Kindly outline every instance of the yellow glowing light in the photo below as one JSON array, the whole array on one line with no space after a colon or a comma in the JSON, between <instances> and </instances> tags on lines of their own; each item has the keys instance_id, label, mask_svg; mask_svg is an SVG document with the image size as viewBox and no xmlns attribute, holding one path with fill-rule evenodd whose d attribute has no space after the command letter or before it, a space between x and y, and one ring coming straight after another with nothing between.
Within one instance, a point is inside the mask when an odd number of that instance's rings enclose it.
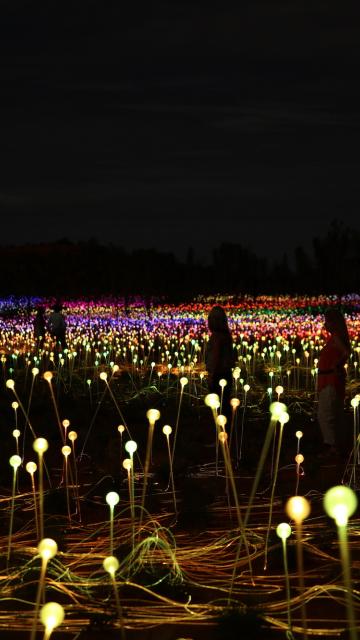
<instances>
[{"instance_id":1,"label":"yellow glowing light","mask_svg":"<svg viewBox=\"0 0 360 640\"><path fill-rule=\"evenodd\" d=\"M303 432L299 430L300 431L296 431L295 436L300 440L303 436Z\"/></svg>"},{"instance_id":2,"label":"yellow glowing light","mask_svg":"<svg viewBox=\"0 0 360 640\"><path fill-rule=\"evenodd\" d=\"M31 461L27 463L25 468L28 473L32 475L37 470L37 466L35 462Z\"/></svg>"},{"instance_id":3,"label":"yellow glowing light","mask_svg":"<svg viewBox=\"0 0 360 640\"><path fill-rule=\"evenodd\" d=\"M204 400L206 405L207 406L214 410L218 409L220 406L220 399L218 395L219 394L211 393L206 395Z\"/></svg>"},{"instance_id":4,"label":"yellow glowing light","mask_svg":"<svg viewBox=\"0 0 360 640\"><path fill-rule=\"evenodd\" d=\"M118 432L121 434L123 434L125 430L125 429L124 425L119 425L118 428Z\"/></svg>"},{"instance_id":5,"label":"yellow glowing light","mask_svg":"<svg viewBox=\"0 0 360 640\"><path fill-rule=\"evenodd\" d=\"M57 554L58 548L57 543L53 539L49 538L43 538L39 543L37 548L38 552L42 559L47 561L52 558Z\"/></svg>"},{"instance_id":6,"label":"yellow glowing light","mask_svg":"<svg viewBox=\"0 0 360 640\"><path fill-rule=\"evenodd\" d=\"M237 398L233 398L230 400L230 404L234 411L235 410L239 407L240 403L240 400Z\"/></svg>"},{"instance_id":7,"label":"yellow glowing light","mask_svg":"<svg viewBox=\"0 0 360 640\"><path fill-rule=\"evenodd\" d=\"M70 421L68 419L64 419L62 422L63 427L66 429L70 426Z\"/></svg>"},{"instance_id":8,"label":"yellow glowing light","mask_svg":"<svg viewBox=\"0 0 360 640\"><path fill-rule=\"evenodd\" d=\"M78 435L77 432L72 430L68 433L68 437L71 442L73 442L77 439Z\"/></svg>"},{"instance_id":9,"label":"yellow glowing light","mask_svg":"<svg viewBox=\"0 0 360 640\"><path fill-rule=\"evenodd\" d=\"M160 411L159 411L156 409L149 409L146 414L147 419L149 420L150 424L155 424L155 423L160 417Z\"/></svg>"},{"instance_id":10,"label":"yellow glowing light","mask_svg":"<svg viewBox=\"0 0 360 640\"><path fill-rule=\"evenodd\" d=\"M117 505L120 499L120 497L118 493L116 492L109 492L106 496L106 501L109 506L113 508L113 507Z\"/></svg>"},{"instance_id":11,"label":"yellow glowing light","mask_svg":"<svg viewBox=\"0 0 360 640\"><path fill-rule=\"evenodd\" d=\"M114 556L109 556L105 558L103 562L103 566L104 570L112 576L114 576L116 572L119 568L119 563L118 559Z\"/></svg>"},{"instance_id":12,"label":"yellow glowing light","mask_svg":"<svg viewBox=\"0 0 360 640\"><path fill-rule=\"evenodd\" d=\"M13 401L11 405L14 410L16 411L18 409L19 405L17 401Z\"/></svg>"},{"instance_id":13,"label":"yellow glowing light","mask_svg":"<svg viewBox=\"0 0 360 640\"><path fill-rule=\"evenodd\" d=\"M246 394L250 389L250 385L246 384L245 384L243 388Z\"/></svg>"},{"instance_id":14,"label":"yellow glowing light","mask_svg":"<svg viewBox=\"0 0 360 640\"><path fill-rule=\"evenodd\" d=\"M17 439L18 438L20 437L21 433L19 429L14 429L12 433L13 437Z\"/></svg>"},{"instance_id":15,"label":"yellow glowing light","mask_svg":"<svg viewBox=\"0 0 360 640\"><path fill-rule=\"evenodd\" d=\"M221 431L218 436L221 443L224 444L227 440L228 436L226 432L225 431Z\"/></svg>"},{"instance_id":16,"label":"yellow glowing light","mask_svg":"<svg viewBox=\"0 0 360 640\"><path fill-rule=\"evenodd\" d=\"M287 408L285 404L280 402L274 402L272 403L271 403L269 408L273 420L279 421L279 416L285 412L286 412Z\"/></svg>"},{"instance_id":17,"label":"yellow glowing light","mask_svg":"<svg viewBox=\"0 0 360 640\"><path fill-rule=\"evenodd\" d=\"M70 446L66 445L64 445L61 450L63 454L65 457L66 458L71 454L71 450Z\"/></svg>"},{"instance_id":18,"label":"yellow glowing light","mask_svg":"<svg viewBox=\"0 0 360 640\"><path fill-rule=\"evenodd\" d=\"M350 487L343 485L337 485L328 490L325 494L323 503L326 513L333 518L338 526L343 526L347 524L348 519L355 511L357 507L357 497L355 492Z\"/></svg>"},{"instance_id":19,"label":"yellow glowing light","mask_svg":"<svg viewBox=\"0 0 360 640\"><path fill-rule=\"evenodd\" d=\"M9 460L10 466L12 466L15 471L19 466L20 466L22 461L20 456L15 454L16 455L11 456Z\"/></svg>"},{"instance_id":20,"label":"yellow glowing light","mask_svg":"<svg viewBox=\"0 0 360 640\"><path fill-rule=\"evenodd\" d=\"M106 372L104 371L102 372L101 372L99 376L101 380L106 381L108 376Z\"/></svg>"},{"instance_id":21,"label":"yellow glowing light","mask_svg":"<svg viewBox=\"0 0 360 640\"><path fill-rule=\"evenodd\" d=\"M298 465L302 463L304 460L304 456L302 454L298 454L295 456L295 460Z\"/></svg>"},{"instance_id":22,"label":"yellow glowing light","mask_svg":"<svg viewBox=\"0 0 360 640\"><path fill-rule=\"evenodd\" d=\"M132 469L133 465L133 463L131 458L125 458L122 463L123 467L126 471L130 471Z\"/></svg>"},{"instance_id":23,"label":"yellow glowing light","mask_svg":"<svg viewBox=\"0 0 360 640\"><path fill-rule=\"evenodd\" d=\"M41 608L40 613L40 618L42 623L45 627L48 637L51 632L57 627L61 625L64 620L65 616L64 608L59 603L53 602L48 602Z\"/></svg>"},{"instance_id":24,"label":"yellow glowing light","mask_svg":"<svg viewBox=\"0 0 360 640\"><path fill-rule=\"evenodd\" d=\"M283 522L278 525L276 529L276 533L280 539L284 540L288 538L291 534L292 532L291 528L288 523Z\"/></svg>"},{"instance_id":25,"label":"yellow glowing light","mask_svg":"<svg viewBox=\"0 0 360 640\"><path fill-rule=\"evenodd\" d=\"M49 383L50 383L53 377L53 375L51 371L46 371L45 373L44 371L43 378Z\"/></svg>"},{"instance_id":26,"label":"yellow glowing light","mask_svg":"<svg viewBox=\"0 0 360 640\"><path fill-rule=\"evenodd\" d=\"M285 510L288 516L297 523L299 524L305 519L309 516L311 508L310 503L305 497L299 496L292 496L287 502L285 506Z\"/></svg>"},{"instance_id":27,"label":"yellow glowing light","mask_svg":"<svg viewBox=\"0 0 360 640\"><path fill-rule=\"evenodd\" d=\"M183 389L188 383L188 378L186 377L181 377L180 379L180 383Z\"/></svg>"},{"instance_id":28,"label":"yellow glowing light","mask_svg":"<svg viewBox=\"0 0 360 640\"><path fill-rule=\"evenodd\" d=\"M48 441L44 438L36 438L33 443L33 448L37 453L41 454L48 450Z\"/></svg>"},{"instance_id":29,"label":"yellow glowing light","mask_svg":"<svg viewBox=\"0 0 360 640\"><path fill-rule=\"evenodd\" d=\"M227 384L227 383L226 379L223 378L219 380L219 385L223 390Z\"/></svg>"},{"instance_id":30,"label":"yellow glowing light","mask_svg":"<svg viewBox=\"0 0 360 640\"><path fill-rule=\"evenodd\" d=\"M10 389L14 389L15 385L14 380L10 379L9 378L6 382L6 387Z\"/></svg>"},{"instance_id":31,"label":"yellow glowing light","mask_svg":"<svg viewBox=\"0 0 360 640\"><path fill-rule=\"evenodd\" d=\"M37 367L33 367L31 371L33 376L36 377L39 373L39 369Z\"/></svg>"},{"instance_id":32,"label":"yellow glowing light","mask_svg":"<svg viewBox=\"0 0 360 640\"><path fill-rule=\"evenodd\" d=\"M137 449L137 444L135 441L131 440L130 440L126 442L125 447L126 452L130 454L132 456L135 452Z\"/></svg>"},{"instance_id":33,"label":"yellow glowing light","mask_svg":"<svg viewBox=\"0 0 360 640\"><path fill-rule=\"evenodd\" d=\"M225 426L227 422L227 419L225 415L220 414L220 415L217 416L216 421L219 426L223 429L225 429Z\"/></svg>"},{"instance_id":34,"label":"yellow glowing light","mask_svg":"<svg viewBox=\"0 0 360 640\"><path fill-rule=\"evenodd\" d=\"M167 425L165 425L162 430L164 434L164 435L168 436L172 433L172 429L171 426Z\"/></svg>"}]
</instances>

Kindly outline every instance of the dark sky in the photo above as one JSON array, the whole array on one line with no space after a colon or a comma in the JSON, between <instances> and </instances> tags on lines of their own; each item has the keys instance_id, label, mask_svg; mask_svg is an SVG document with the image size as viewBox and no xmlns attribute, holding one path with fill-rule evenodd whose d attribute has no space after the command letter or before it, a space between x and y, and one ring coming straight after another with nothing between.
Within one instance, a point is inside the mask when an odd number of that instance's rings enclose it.
<instances>
[{"instance_id":1,"label":"dark sky","mask_svg":"<svg viewBox=\"0 0 360 640\"><path fill-rule=\"evenodd\" d=\"M234 3L167 0L142 10L140 3L82 0L29 2L14 0L1 3L0 30L1 78L1 173L0 204L2 215L1 244L54 240L65 236L73 240L97 237L99 241L117 243L125 248L154 247L184 256L188 247L193 246L198 257L209 255L212 247L223 241L238 242L270 257L301 244L308 248L312 236L324 233L334 217L359 230L360 100L360 12L358 2L282 0L254 0Z\"/></svg>"}]
</instances>

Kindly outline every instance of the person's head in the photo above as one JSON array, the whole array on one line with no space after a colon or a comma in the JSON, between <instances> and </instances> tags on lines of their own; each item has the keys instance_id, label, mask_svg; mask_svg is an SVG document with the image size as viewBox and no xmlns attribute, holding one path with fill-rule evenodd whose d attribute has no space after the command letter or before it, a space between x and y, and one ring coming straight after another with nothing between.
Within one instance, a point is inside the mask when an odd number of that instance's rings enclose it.
<instances>
[{"instance_id":1,"label":"person's head","mask_svg":"<svg viewBox=\"0 0 360 640\"><path fill-rule=\"evenodd\" d=\"M324 315L325 319L325 328L328 332L332 334L336 334L347 346L350 344L348 332L346 322L342 312L335 308L330 308L326 310Z\"/></svg>"},{"instance_id":2,"label":"person's head","mask_svg":"<svg viewBox=\"0 0 360 640\"><path fill-rule=\"evenodd\" d=\"M53 306L53 311L56 313L60 313L62 309L61 305L57 303Z\"/></svg>"},{"instance_id":3,"label":"person's head","mask_svg":"<svg viewBox=\"0 0 360 640\"><path fill-rule=\"evenodd\" d=\"M210 310L208 317L208 327L211 332L229 332L228 322L226 314L224 310L221 306L217 305Z\"/></svg>"}]
</instances>

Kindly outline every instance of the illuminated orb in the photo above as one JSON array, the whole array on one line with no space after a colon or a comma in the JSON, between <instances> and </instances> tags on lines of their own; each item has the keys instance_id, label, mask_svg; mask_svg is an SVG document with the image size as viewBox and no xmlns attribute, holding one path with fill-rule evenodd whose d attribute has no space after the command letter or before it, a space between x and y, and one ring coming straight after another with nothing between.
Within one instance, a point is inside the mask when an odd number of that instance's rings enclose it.
<instances>
[{"instance_id":1,"label":"illuminated orb","mask_svg":"<svg viewBox=\"0 0 360 640\"><path fill-rule=\"evenodd\" d=\"M204 400L206 405L214 410L218 409L220 406L220 399L218 395L219 394L211 393L206 395Z\"/></svg>"},{"instance_id":2,"label":"illuminated orb","mask_svg":"<svg viewBox=\"0 0 360 640\"><path fill-rule=\"evenodd\" d=\"M287 539L291 534L292 532L291 528L288 523L283 522L278 525L276 529L276 533L280 539L281 538L283 540Z\"/></svg>"},{"instance_id":3,"label":"illuminated orb","mask_svg":"<svg viewBox=\"0 0 360 640\"><path fill-rule=\"evenodd\" d=\"M116 492L109 492L106 496L106 501L109 506L113 508L113 507L117 505L120 499L120 497L118 493Z\"/></svg>"},{"instance_id":4,"label":"illuminated orb","mask_svg":"<svg viewBox=\"0 0 360 640\"><path fill-rule=\"evenodd\" d=\"M119 568L119 563L118 559L114 556L109 556L104 559L103 563L103 567L105 571L109 573L110 575L114 576L116 572Z\"/></svg>"},{"instance_id":5,"label":"illuminated orb","mask_svg":"<svg viewBox=\"0 0 360 640\"><path fill-rule=\"evenodd\" d=\"M13 468L15 471L21 464L22 460L20 456L15 454L16 455L11 456L9 460L9 463Z\"/></svg>"},{"instance_id":6,"label":"illuminated orb","mask_svg":"<svg viewBox=\"0 0 360 640\"><path fill-rule=\"evenodd\" d=\"M40 613L40 618L43 625L45 626L48 637L52 630L61 625L64 620L65 616L64 608L59 603L53 602L48 602L41 608Z\"/></svg>"},{"instance_id":7,"label":"illuminated orb","mask_svg":"<svg viewBox=\"0 0 360 640\"><path fill-rule=\"evenodd\" d=\"M150 423L153 424L160 418L160 411L156 409L149 409L146 414L146 416Z\"/></svg>"},{"instance_id":8,"label":"illuminated orb","mask_svg":"<svg viewBox=\"0 0 360 640\"><path fill-rule=\"evenodd\" d=\"M328 515L333 518L338 526L346 525L349 517L354 513L357 507L357 497L354 491L349 487L342 485L331 487L325 494L323 504L325 510Z\"/></svg>"},{"instance_id":9,"label":"illuminated orb","mask_svg":"<svg viewBox=\"0 0 360 640\"><path fill-rule=\"evenodd\" d=\"M168 436L172 433L172 429L171 426L167 425L165 425L162 430L164 434L164 435Z\"/></svg>"},{"instance_id":10,"label":"illuminated orb","mask_svg":"<svg viewBox=\"0 0 360 640\"><path fill-rule=\"evenodd\" d=\"M33 474L37 470L37 466L35 462L31 461L29 461L26 465L26 470L29 474Z\"/></svg>"},{"instance_id":11,"label":"illuminated orb","mask_svg":"<svg viewBox=\"0 0 360 640\"><path fill-rule=\"evenodd\" d=\"M43 560L48 560L52 558L57 554L58 548L57 543L53 539L49 538L43 538L39 543L37 549L39 554Z\"/></svg>"},{"instance_id":12,"label":"illuminated orb","mask_svg":"<svg viewBox=\"0 0 360 640\"><path fill-rule=\"evenodd\" d=\"M288 516L298 524L300 524L303 520L307 518L310 513L311 508L310 503L305 497L299 496L292 496L287 502L285 506L285 510Z\"/></svg>"},{"instance_id":13,"label":"illuminated orb","mask_svg":"<svg viewBox=\"0 0 360 640\"><path fill-rule=\"evenodd\" d=\"M44 438L36 438L33 443L33 449L39 454L41 454L48 450L48 441Z\"/></svg>"},{"instance_id":14,"label":"illuminated orb","mask_svg":"<svg viewBox=\"0 0 360 640\"><path fill-rule=\"evenodd\" d=\"M131 455L133 455L137 449L137 444L135 441L131 440L130 440L126 442L125 447L126 452L130 454Z\"/></svg>"}]
</instances>

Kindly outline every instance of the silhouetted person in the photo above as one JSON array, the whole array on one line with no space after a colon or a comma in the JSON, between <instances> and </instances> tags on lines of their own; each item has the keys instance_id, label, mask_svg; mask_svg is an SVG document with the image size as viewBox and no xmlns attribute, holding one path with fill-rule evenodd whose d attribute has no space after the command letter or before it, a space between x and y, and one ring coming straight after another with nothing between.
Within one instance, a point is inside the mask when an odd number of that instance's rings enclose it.
<instances>
[{"instance_id":1,"label":"silhouetted person","mask_svg":"<svg viewBox=\"0 0 360 640\"><path fill-rule=\"evenodd\" d=\"M320 457L336 455L343 439L345 384L346 376L344 366L350 354L350 342L346 323L343 315L338 309L330 308L325 313L325 329L331 334L320 353L318 367L318 419L324 443L324 449Z\"/></svg>"},{"instance_id":2,"label":"silhouetted person","mask_svg":"<svg viewBox=\"0 0 360 640\"><path fill-rule=\"evenodd\" d=\"M34 337L38 348L41 348L43 346L46 330L46 325L44 312L44 308L38 307L33 326L34 330Z\"/></svg>"},{"instance_id":3,"label":"silhouetted person","mask_svg":"<svg viewBox=\"0 0 360 640\"><path fill-rule=\"evenodd\" d=\"M228 326L228 322L226 314L224 310L221 306L216 305L211 310L208 317L208 325L211 335L207 346L205 358L206 366L208 373L208 384L210 393L217 393L221 398L221 388L219 384L220 379L225 379L227 383L224 389L222 413L229 419L231 412L229 401L231 396L232 378L232 368L235 364L234 350L231 333Z\"/></svg>"},{"instance_id":4,"label":"silhouetted person","mask_svg":"<svg viewBox=\"0 0 360 640\"><path fill-rule=\"evenodd\" d=\"M62 313L62 309L60 304L55 304L52 312L49 317L48 326L49 332L56 342L61 344L62 349L66 349L66 324L65 319Z\"/></svg>"}]
</instances>

